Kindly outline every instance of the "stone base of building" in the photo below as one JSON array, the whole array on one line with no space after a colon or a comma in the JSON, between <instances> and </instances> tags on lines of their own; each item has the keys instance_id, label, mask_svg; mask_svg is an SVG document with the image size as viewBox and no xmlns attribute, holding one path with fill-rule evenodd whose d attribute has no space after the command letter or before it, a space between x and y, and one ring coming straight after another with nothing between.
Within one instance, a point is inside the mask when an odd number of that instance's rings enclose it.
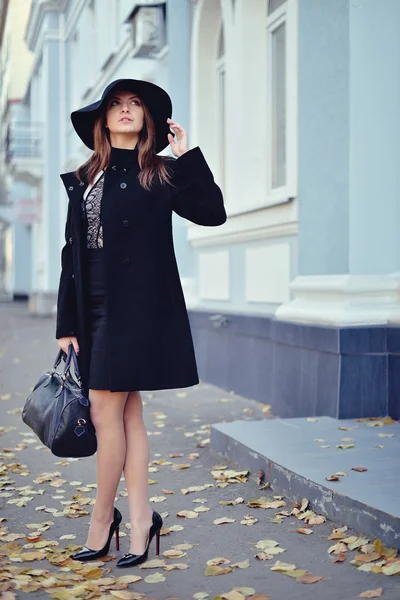
<instances>
[{"instance_id":1,"label":"stone base of building","mask_svg":"<svg viewBox=\"0 0 400 600\"><path fill-rule=\"evenodd\" d=\"M29 297L28 308L29 313L34 314L40 316L52 316L56 314L57 293L53 292L48 292L39 291L35 292L32 292Z\"/></svg>"},{"instance_id":2,"label":"stone base of building","mask_svg":"<svg viewBox=\"0 0 400 600\"><path fill-rule=\"evenodd\" d=\"M190 319L200 378L228 390L271 405L273 414L282 417L327 416L340 419L389 415L395 419L400 419L400 327L379 325L339 327L279 321L273 317L258 316L229 313L219 314L198 310L188 310Z\"/></svg>"}]
</instances>

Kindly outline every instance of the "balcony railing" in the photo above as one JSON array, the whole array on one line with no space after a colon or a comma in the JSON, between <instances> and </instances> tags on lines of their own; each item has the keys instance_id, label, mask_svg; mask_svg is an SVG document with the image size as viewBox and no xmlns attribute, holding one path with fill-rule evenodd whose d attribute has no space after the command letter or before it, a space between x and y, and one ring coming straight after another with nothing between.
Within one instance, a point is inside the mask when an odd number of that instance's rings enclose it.
<instances>
[{"instance_id":1,"label":"balcony railing","mask_svg":"<svg viewBox=\"0 0 400 600\"><path fill-rule=\"evenodd\" d=\"M7 164L14 159L30 159L28 158L36 159L42 157L42 136L43 128L41 124L33 123L14 123L9 126L6 141L5 151Z\"/></svg>"}]
</instances>

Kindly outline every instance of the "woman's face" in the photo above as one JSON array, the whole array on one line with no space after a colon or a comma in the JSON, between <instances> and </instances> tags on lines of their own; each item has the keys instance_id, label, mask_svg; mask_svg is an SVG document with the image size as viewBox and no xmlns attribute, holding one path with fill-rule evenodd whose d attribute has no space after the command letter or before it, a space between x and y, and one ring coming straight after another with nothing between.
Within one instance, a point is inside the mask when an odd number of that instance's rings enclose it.
<instances>
[{"instance_id":1,"label":"woman's face","mask_svg":"<svg viewBox=\"0 0 400 600\"><path fill-rule=\"evenodd\" d=\"M144 111L142 103L140 99L134 92L126 91L116 91L108 101L106 111L106 124L111 134L139 134L143 127L144 121Z\"/></svg>"}]
</instances>

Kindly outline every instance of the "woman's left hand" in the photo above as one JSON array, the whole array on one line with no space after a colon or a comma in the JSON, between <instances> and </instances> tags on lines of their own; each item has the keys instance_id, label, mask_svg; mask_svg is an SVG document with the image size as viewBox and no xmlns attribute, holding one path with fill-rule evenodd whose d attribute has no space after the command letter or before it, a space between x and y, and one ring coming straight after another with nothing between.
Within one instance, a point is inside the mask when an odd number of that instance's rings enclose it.
<instances>
[{"instance_id":1,"label":"woman's left hand","mask_svg":"<svg viewBox=\"0 0 400 600\"><path fill-rule=\"evenodd\" d=\"M176 140L175 142L174 137L170 132L168 135L168 140L171 146L172 151L175 156L179 157L187 151L188 151L188 136L186 130L178 123L168 118L167 121L170 127L174 132L176 136Z\"/></svg>"}]
</instances>

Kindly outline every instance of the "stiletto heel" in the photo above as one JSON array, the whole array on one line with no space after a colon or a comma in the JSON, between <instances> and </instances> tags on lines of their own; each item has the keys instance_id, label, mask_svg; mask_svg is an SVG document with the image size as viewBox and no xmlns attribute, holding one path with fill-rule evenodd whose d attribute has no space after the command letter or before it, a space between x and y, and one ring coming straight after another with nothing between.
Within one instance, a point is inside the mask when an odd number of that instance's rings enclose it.
<instances>
[{"instance_id":1,"label":"stiletto heel","mask_svg":"<svg viewBox=\"0 0 400 600\"><path fill-rule=\"evenodd\" d=\"M129 553L124 554L117 562L116 565L118 567L128 567L137 565L147 560L149 547L152 540L156 534L156 554L159 554L159 544L160 531L162 527L163 522L162 518L158 512L153 511L152 520L152 524L149 530L148 539L144 553L140 555Z\"/></svg>"},{"instance_id":2,"label":"stiletto heel","mask_svg":"<svg viewBox=\"0 0 400 600\"><path fill-rule=\"evenodd\" d=\"M108 538L106 543L104 547L99 550L93 550L85 546L81 550L74 554L69 557L74 560L78 560L85 561L94 560L108 554L110 545L111 539L115 532L116 538L116 549L119 550L119 526L122 520L122 516L119 510L114 506L114 518L110 526Z\"/></svg>"},{"instance_id":3,"label":"stiletto heel","mask_svg":"<svg viewBox=\"0 0 400 600\"><path fill-rule=\"evenodd\" d=\"M160 530L157 530L156 535L156 555L159 555L160 537Z\"/></svg>"},{"instance_id":4,"label":"stiletto heel","mask_svg":"<svg viewBox=\"0 0 400 600\"><path fill-rule=\"evenodd\" d=\"M115 532L115 536L116 550L119 551L119 524L116 528Z\"/></svg>"}]
</instances>

